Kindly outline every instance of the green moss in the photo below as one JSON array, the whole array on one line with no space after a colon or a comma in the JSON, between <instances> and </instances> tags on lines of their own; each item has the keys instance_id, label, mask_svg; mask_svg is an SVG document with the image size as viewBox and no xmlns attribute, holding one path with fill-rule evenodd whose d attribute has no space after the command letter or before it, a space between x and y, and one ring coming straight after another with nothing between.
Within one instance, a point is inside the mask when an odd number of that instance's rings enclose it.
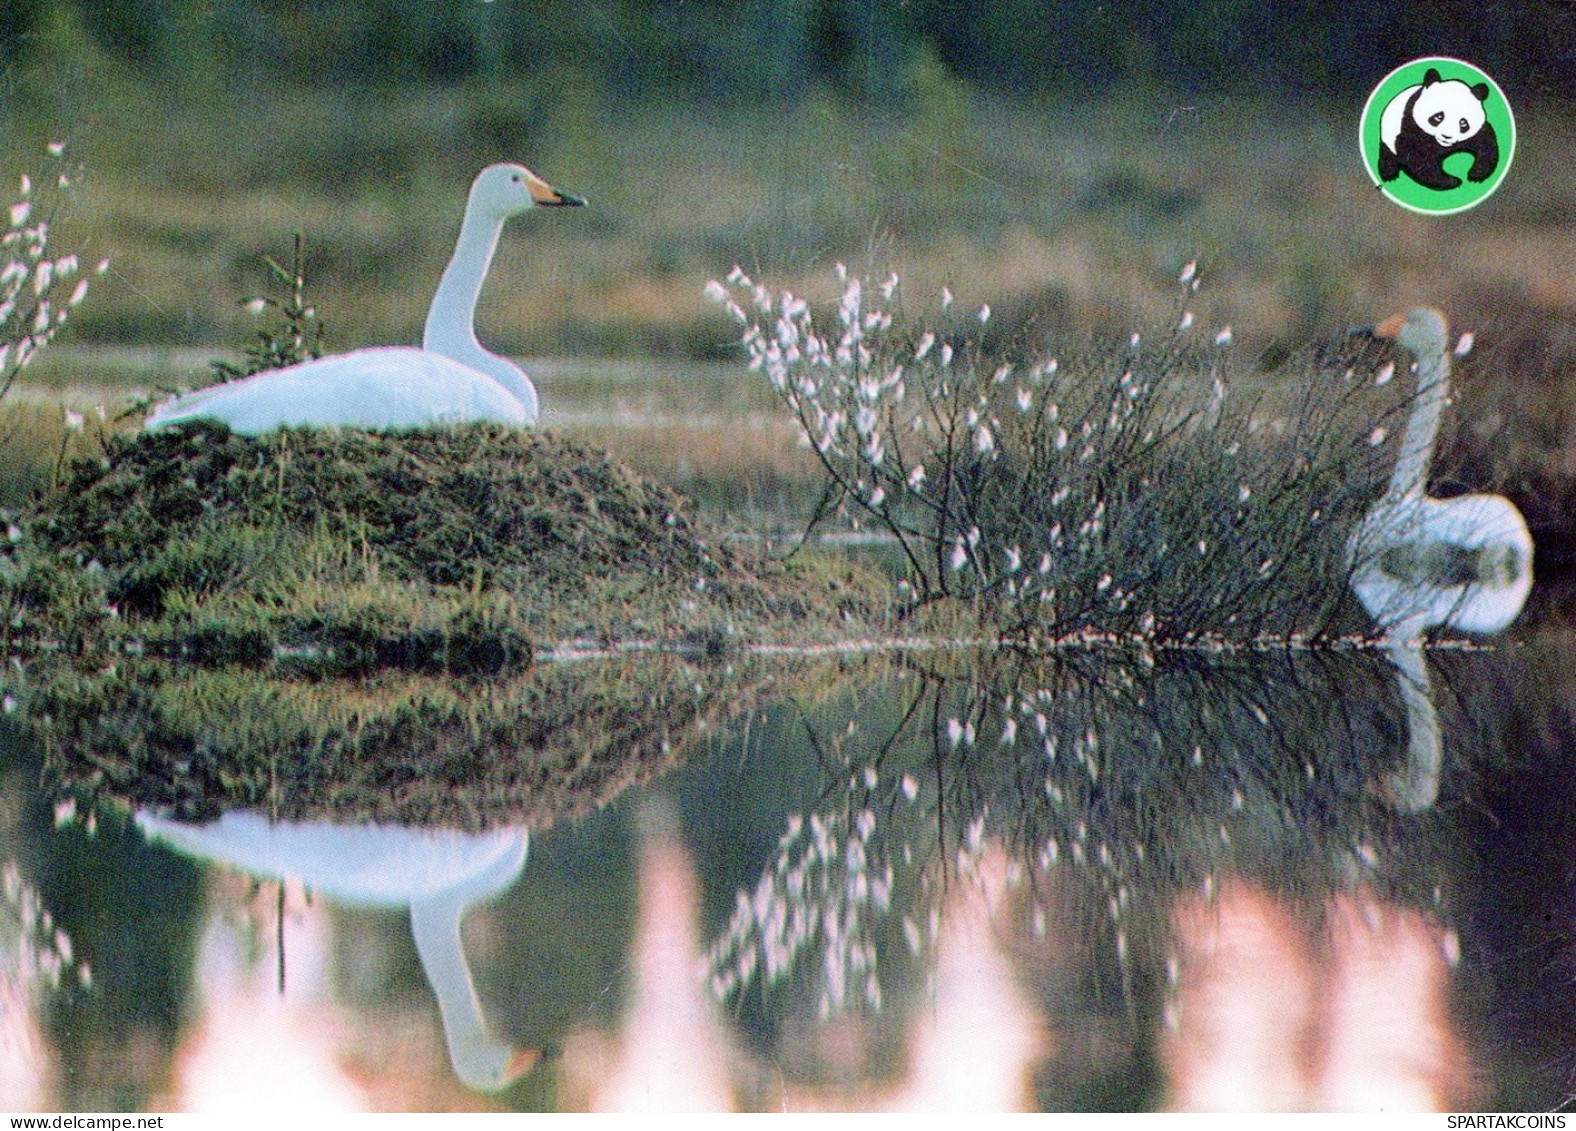
<instances>
[{"instance_id":1,"label":"green moss","mask_svg":"<svg viewBox=\"0 0 1576 1131\"><path fill-rule=\"evenodd\" d=\"M24 536L0 548L0 596L21 616L11 641L35 652L15 695L48 734L51 770L66 789L90 802L108 797L202 821L234 805L289 819L385 820L473 828L524 821L535 826L590 808L672 762L691 739L766 694L799 684L794 662L751 657L741 645L820 643L880 633L889 583L852 562L809 555L788 565L755 559L720 544L689 516L685 499L605 457L545 433L482 425L381 434L293 429L248 439L212 423L108 440L101 458L76 462L19 522ZM646 646L576 663L536 663L543 650L565 642Z\"/></svg>"},{"instance_id":2,"label":"green moss","mask_svg":"<svg viewBox=\"0 0 1576 1131\"><path fill-rule=\"evenodd\" d=\"M540 644L587 638L602 642L651 639L716 653L737 642L815 640L866 630L884 617L885 584L849 564L817 571L754 560L718 544L689 515L685 499L603 456L547 434L485 425L384 434L287 429L254 439L207 423L109 440L101 458L77 461L24 521L29 542L0 556L12 581L0 591L26 612L35 634L89 636L163 657L274 668L278 674L313 677L355 675L382 669L491 675L524 669Z\"/></svg>"}]
</instances>

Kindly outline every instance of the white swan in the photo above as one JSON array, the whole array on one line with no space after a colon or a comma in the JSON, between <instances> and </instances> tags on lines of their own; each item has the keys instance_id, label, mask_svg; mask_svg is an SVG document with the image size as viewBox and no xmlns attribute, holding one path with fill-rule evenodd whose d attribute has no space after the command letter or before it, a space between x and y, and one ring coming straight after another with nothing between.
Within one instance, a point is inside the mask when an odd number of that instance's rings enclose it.
<instances>
[{"instance_id":1,"label":"white swan","mask_svg":"<svg viewBox=\"0 0 1576 1131\"><path fill-rule=\"evenodd\" d=\"M474 311L506 219L536 206L584 205L584 199L558 190L520 165L498 164L484 169L473 182L454 253L437 288L426 320L422 348L392 347L369 348L268 371L177 397L156 408L145 420L150 430L200 418L220 420L236 432L254 436L285 425L339 426L370 429L401 428L481 419L528 426L539 418L538 398L532 382L520 368L483 348L474 333Z\"/></svg>"},{"instance_id":2,"label":"white swan","mask_svg":"<svg viewBox=\"0 0 1576 1131\"><path fill-rule=\"evenodd\" d=\"M317 822L271 822L257 813L231 811L205 826L181 822L140 810L135 817L145 834L185 852L271 879L299 878L308 889L353 905L410 906L413 934L423 968L437 998L452 1066L467 1086L489 1091L504 1087L533 1066L540 1054L534 1050L517 1050L488 1034L463 950L459 927L469 906L508 887L523 869L528 849L528 831L520 827L481 834L390 826L351 826Z\"/></svg>"},{"instance_id":3,"label":"white swan","mask_svg":"<svg viewBox=\"0 0 1576 1131\"><path fill-rule=\"evenodd\" d=\"M1448 391L1447 322L1438 310L1424 308L1390 318L1375 328L1375 335L1392 338L1417 358L1418 394L1403 436L1396 465L1387 492L1354 533L1348 547L1354 592L1376 622L1392 640L1414 638L1430 627L1445 625L1470 633L1489 634L1505 630L1520 613L1532 586L1533 542L1521 512L1503 496L1476 494L1441 500L1425 495L1426 477Z\"/></svg>"}]
</instances>

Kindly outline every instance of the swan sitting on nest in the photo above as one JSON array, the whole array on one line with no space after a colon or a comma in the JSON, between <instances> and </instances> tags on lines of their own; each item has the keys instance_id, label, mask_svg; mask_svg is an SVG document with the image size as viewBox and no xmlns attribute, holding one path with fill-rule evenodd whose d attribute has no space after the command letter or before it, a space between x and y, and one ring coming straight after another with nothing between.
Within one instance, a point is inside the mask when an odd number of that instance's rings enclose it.
<instances>
[{"instance_id":1,"label":"swan sitting on nest","mask_svg":"<svg viewBox=\"0 0 1576 1131\"><path fill-rule=\"evenodd\" d=\"M426 320L422 348L394 347L367 348L265 372L180 396L156 408L145 421L150 431L195 419L217 419L239 434L258 435L282 426L339 426L368 429L404 428L473 421L533 425L540 413L534 384L520 368L483 348L474 334L474 312L505 221L536 206L583 206L584 199L558 190L520 165L498 164L484 169L473 182L455 250L438 286Z\"/></svg>"}]
</instances>

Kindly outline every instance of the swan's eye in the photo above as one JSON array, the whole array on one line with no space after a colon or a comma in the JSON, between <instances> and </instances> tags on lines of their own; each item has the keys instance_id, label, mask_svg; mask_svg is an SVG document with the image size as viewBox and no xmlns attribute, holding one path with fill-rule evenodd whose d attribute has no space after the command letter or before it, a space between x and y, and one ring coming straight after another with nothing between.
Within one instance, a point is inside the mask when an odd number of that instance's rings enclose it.
<instances>
[{"instance_id":1,"label":"swan's eye","mask_svg":"<svg viewBox=\"0 0 1576 1131\"><path fill-rule=\"evenodd\" d=\"M522 177L518 174L514 174L512 177L513 182L518 184L522 182Z\"/></svg>"}]
</instances>

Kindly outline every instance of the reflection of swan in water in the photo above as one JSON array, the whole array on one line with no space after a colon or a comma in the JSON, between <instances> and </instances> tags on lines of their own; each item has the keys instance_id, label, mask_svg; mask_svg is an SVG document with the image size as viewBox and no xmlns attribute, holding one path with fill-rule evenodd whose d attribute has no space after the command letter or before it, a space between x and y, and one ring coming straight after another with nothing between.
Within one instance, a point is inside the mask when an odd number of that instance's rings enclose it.
<instances>
[{"instance_id":1,"label":"reflection of swan in water","mask_svg":"<svg viewBox=\"0 0 1576 1131\"><path fill-rule=\"evenodd\" d=\"M1516 619L1531 589L1533 543L1522 514L1507 498L1495 495L1468 495L1442 500L1425 495L1426 479L1441 416L1449 394L1448 327L1443 314L1424 307L1383 322L1374 333L1394 339L1417 357L1418 395L1402 439L1396 466L1385 495L1359 526L1349 545L1354 592L1376 622L1392 637L1409 638L1438 625L1484 634L1502 631Z\"/></svg>"},{"instance_id":2,"label":"reflection of swan in water","mask_svg":"<svg viewBox=\"0 0 1576 1131\"><path fill-rule=\"evenodd\" d=\"M423 968L438 1000L453 1068L466 1085L486 1091L504 1087L536 1063L537 1052L516 1050L488 1035L464 953L459 928L469 906L510 886L524 866L529 838L525 829L505 829L483 834L389 826L352 826L299 822L271 823L259 814L235 811L208 825L188 824L140 812L136 818L147 835L193 855L221 862L255 875L278 879L297 877L310 889L346 903L410 907L413 933Z\"/></svg>"},{"instance_id":3,"label":"reflection of swan in water","mask_svg":"<svg viewBox=\"0 0 1576 1131\"><path fill-rule=\"evenodd\" d=\"M1402 438L1397 463L1385 495L1354 532L1349 547L1354 592L1383 631L1390 659L1397 669L1409 734L1406 767L1389 778L1389 793L1398 810L1414 812L1431 806L1437 795L1441 765L1440 733L1420 638L1427 629L1441 624L1472 633L1496 633L1508 627L1520 612L1531 589L1533 544L1524 518L1514 504L1502 496L1478 494L1440 500L1425 495L1427 473L1449 389L1448 326L1441 312L1423 307L1379 324L1374 333L1394 339L1417 358L1418 394Z\"/></svg>"},{"instance_id":4,"label":"reflection of swan in water","mask_svg":"<svg viewBox=\"0 0 1576 1131\"><path fill-rule=\"evenodd\" d=\"M1385 792L1395 809L1403 813L1419 812L1432 806L1437 797L1442 766L1442 752L1439 722L1431 694L1430 680L1420 638L1414 635L1408 638L1388 638L1385 649L1397 671L1402 702L1407 714L1408 746L1405 765L1387 777Z\"/></svg>"},{"instance_id":5,"label":"reflection of swan in water","mask_svg":"<svg viewBox=\"0 0 1576 1131\"><path fill-rule=\"evenodd\" d=\"M474 312L505 221L535 206L583 205L585 200L559 191L520 165L498 164L483 170L473 183L455 250L431 302L421 349L389 347L364 349L272 370L177 397L150 412L145 427L154 429L194 419L216 419L243 434L260 434L285 425L341 426L372 429L416 427L449 422L488 420L525 425L535 423L539 413L536 389L521 368L481 347L474 333Z\"/></svg>"}]
</instances>

